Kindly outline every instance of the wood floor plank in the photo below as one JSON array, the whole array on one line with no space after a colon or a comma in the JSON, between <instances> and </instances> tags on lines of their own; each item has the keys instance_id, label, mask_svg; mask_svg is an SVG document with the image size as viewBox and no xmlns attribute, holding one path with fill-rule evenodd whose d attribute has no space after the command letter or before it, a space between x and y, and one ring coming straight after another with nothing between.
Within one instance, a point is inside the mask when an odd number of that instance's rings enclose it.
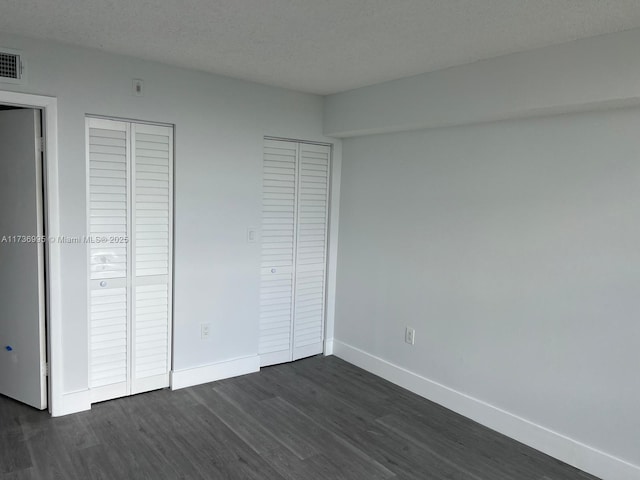
<instances>
[{"instance_id":1,"label":"wood floor plank","mask_svg":"<svg viewBox=\"0 0 640 480\"><path fill-rule=\"evenodd\" d=\"M91 411L56 419L0 395L0 480L105 480L109 479L192 480L513 480L598 480L589 475L504 436L337 358L319 356L292 363L270 367L256 373L177 391L161 390L93 405Z\"/></svg>"},{"instance_id":2,"label":"wood floor plank","mask_svg":"<svg viewBox=\"0 0 640 480\"><path fill-rule=\"evenodd\" d=\"M393 477L393 473L343 438L331 432L315 421L293 405L279 397L268 398L258 402L249 398L246 394L231 386L222 386L215 389L219 393L225 396L230 400L242 405L258 419L267 430L275 434L278 439L302 459L317 457L321 454L340 467L344 471L351 471L351 478L359 478L372 479Z\"/></svg>"},{"instance_id":3,"label":"wood floor plank","mask_svg":"<svg viewBox=\"0 0 640 480\"><path fill-rule=\"evenodd\" d=\"M0 474L0 480L33 480L37 478L33 468L29 468L23 470L15 471L8 473L4 474Z\"/></svg>"},{"instance_id":4,"label":"wood floor plank","mask_svg":"<svg viewBox=\"0 0 640 480\"><path fill-rule=\"evenodd\" d=\"M243 389L231 384L216 387L215 391L236 405L247 413L251 415L281 443L302 460L321 453L317 448L309 434L302 429L300 425L295 423L295 419L280 418L273 415L273 410L268 402L276 398L276 397L269 398L265 400L258 401L248 395Z\"/></svg>"},{"instance_id":5,"label":"wood floor plank","mask_svg":"<svg viewBox=\"0 0 640 480\"><path fill-rule=\"evenodd\" d=\"M375 459L368 455L337 432L331 431L282 398L278 397L262 402L269 405L269 414L274 418L279 419L283 422L287 420L299 427L301 431L307 432L307 437L312 440L317 450L342 470L350 473L349 478L360 479L384 479L393 477L394 473L386 468Z\"/></svg>"},{"instance_id":6,"label":"wood floor plank","mask_svg":"<svg viewBox=\"0 0 640 480\"><path fill-rule=\"evenodd\" d=\"M386 418L401 418L427 438L437 438L446 451L457 450L473 452L481 458L486 458L502 472L509 474L511 478L515 478L539 480L538 471L545 470L549 476L555 480L563 480L567 478L580 478L583 473L566 465L559 461L472 421L448 411L440 415L430 412L419 411L413 410L410 416L405 412L396 413ZM400 428L403 432L408 433L408 429ZM384 423L384 418L379 420Z\"/></svg>"},{"instance_id":7,"label":"wood floor plank","mask_svg":"<svg viewBox=\"0 0 640 480\"><path fill-rule=\"evenodd\" d=\"M313 456L303 460L282 443L254 417L238 407L231 400L209 386L205 388L193 389L192 395L220 419L259 454L285 479L290 480L324 478L338 478L340 472L338 468L328 462L320 455Z\"/></svg>"},{"instance_id":8,"label":"wood floor plank","mask_svg":"<svg viewBox=\"0 0 640 480\"><path fill-rule=\"evenodd\" d=\"M144 429L142 416L148 415L155 410L153 404L149 404L148 408L143 412L135 408L135 399L127 398L95 405L92 411L94 429L105 452L104 460L108 467L114 470L119 478L164 479L175 478L179 471L167 459L162 451L158 451L153 443L154 438L159 432L148 431Z\"/></svg>"},{"instance_id":9,"label":"wood floor plank","mask_svg":"<svg viewBox=\"0 0 640 480\"><path fill-rule=\"evenodd\" d=\"M192 395L215 416L216 416L229 428L258 454L264 454L268 452L276 452L281 450L285 450L293 455L291 451L273 435L252 415L239 408L232 400L213 388L209 387L200 391L193 391Z\"/></svg>"},{"instance_id":10,"label":"wood floor plank","mask_svg":"<svg viewBox=\"0 0 640 480\"><path fill-rule=\"evenodd\" d=\"M368 408L382 417L393 414L408 417L411 423L421 423L423 428L430 430L434 438L448 438L455 442L465 443L472 450L480 450L483 454L497 457L497 462L502 464L502 470L513 473L511 478L524 478L525 472L537 480L541 478L538 472L545 471L551 478L560 480L571 479L591 479L595 478L542 453L487 428L469 419L414 394L361 369L356 368L334 356L319 362L317 357L306 362L293 364L293 368L307 378L321 377L317 383L330 383L333 378L342 378L344 382L331 389L333 393L342 398L363 397L367 399L374 397L379 401L366 400Z\"/></svg>"},{"instance_id":11,"label":"wood floor plank","mask_svg":"<svg viewBox=\"0 0 640 480\"><path fill-rule=\"evenodd\" d=\"M443 463L440 459L425 454L424 450L416 447L405 439L390 435L375 422L376 417L365 411L356 404L336 397L328 390L321 386L297 375L293 375L281 368L266 370L262 380L270 382L279 393L297 406L303 406L305 413L321 424L331 425L332 429L345 437L351 443L384 465L387 469L404 478L419 480L424 478L422 472L429 472L432 479L467 479L459 470ZM412 468L405 468L408 464Z\"/></svg>"},{"instance_id":12,"label":"wood floor plank","mask_svg":"<svg viewBox=\"0 0 640 480\"><path fill-rule=\"evenodd\" d=\"M22 427L13 425L9 427L3 427L0 437L0 474L7 474L27 469L32 466L32 462L29 450L23 434Z\"/></svg>"}]
</instances>

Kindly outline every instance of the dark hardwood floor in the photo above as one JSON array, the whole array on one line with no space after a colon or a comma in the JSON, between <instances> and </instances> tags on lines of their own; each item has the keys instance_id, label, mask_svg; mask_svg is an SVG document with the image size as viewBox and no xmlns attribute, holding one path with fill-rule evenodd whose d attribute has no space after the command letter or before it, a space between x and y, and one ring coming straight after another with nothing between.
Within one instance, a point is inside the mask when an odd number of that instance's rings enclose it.
<instances>
[{"instance_id":1,"label":"dark hardwood floor","mask_svg":"<svg viewBox=\"0 0 640 480\"><path fill-rule=\"evenodd\" d=\"M176 391L163 390L94 405L91 411L55 419L0 395L0 480L32 479L270 479L313 480L318 479L507 480L582 480L595 478L473 422L334 357L315 357L306 360L264 369L259 373Z\"/></svg>"}]
</instances>

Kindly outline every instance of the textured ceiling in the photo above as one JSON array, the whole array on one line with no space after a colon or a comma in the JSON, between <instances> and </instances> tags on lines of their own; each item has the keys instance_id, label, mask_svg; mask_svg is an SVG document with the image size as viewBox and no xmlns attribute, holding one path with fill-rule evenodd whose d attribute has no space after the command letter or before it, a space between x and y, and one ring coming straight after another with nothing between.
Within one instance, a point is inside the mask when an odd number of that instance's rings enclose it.
<instances>
[{"instance_id":1,"label":"textured ceiling","mask_svg":"<svg viewBox=\"0 0 640 480\"><path fill-rule=\"evenodd\" d=\"M0 0L0 31L70 43L313 93L327 94L510 53L640 26L640 0Z\"/></svg>"}]
</instances>

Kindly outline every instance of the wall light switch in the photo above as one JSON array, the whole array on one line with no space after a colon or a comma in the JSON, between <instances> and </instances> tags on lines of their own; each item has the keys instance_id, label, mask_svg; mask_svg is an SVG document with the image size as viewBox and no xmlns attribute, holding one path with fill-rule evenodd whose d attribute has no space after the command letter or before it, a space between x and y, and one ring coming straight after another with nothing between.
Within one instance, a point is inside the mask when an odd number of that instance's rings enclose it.
<instances>
[{"instance_id":1,"label":"wall light switch","mask_svg":"<svg viewBox=\"0 0 640 480\"><path fill-rule=\"evenodd\" d=\"M258 232L256 227L248 227L247 232L247 242L250 243L256 243L257 241L258 236Z\"/></svg>"},{"instance_id":2,"label":"wall light switch","mask_svg":"<svg viewBox=\"0 0 640 480\"><path fill-rule=\"evenodd\" d=\"M144 84L143 80L141 79L134 79L133 82L133 94L136 96L143 96Z\"/></svg>"}]
</instances>

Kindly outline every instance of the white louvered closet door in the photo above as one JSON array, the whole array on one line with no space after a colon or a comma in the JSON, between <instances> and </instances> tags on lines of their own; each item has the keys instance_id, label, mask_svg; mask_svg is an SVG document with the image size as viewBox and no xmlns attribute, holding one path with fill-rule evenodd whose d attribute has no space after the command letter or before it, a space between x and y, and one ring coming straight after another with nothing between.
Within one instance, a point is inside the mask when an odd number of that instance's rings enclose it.
<instances>
[{"instance_id":1,"label":"white louvered closet door","mask_svg":"<svg viewBox=\"0 0 640 480\"><path fill-rule=\"evenodd\" d=\"M263 164L263 190L262 235L260 297L259 344L259 353L262 366L286 362L291 360L291 355L294 267L296 200L298 144L290 142L265 140Z\"/></svg>"},{"instance_id":2,"label":"white louvered closet door","mask_svg":"<svg viewBox=\"0 0 640 480\"><path fill-rule=\"evenodd\" d=\"M129 361L130 339L128 315L128 247L125 239L128 235L128 215L130 154L129 150L130 126L126 123L92 118L87 120L87 157L89 172L88 200L89 204L89 234L92 240L89 244L89 323L90 380L91 400L95 402L127 395L129 391ZM107 237L109 242L97 241Z\"/></svg>"},{"instance_id":3,"label":"white louvered closet door","mask_svg":"<svg viewBox=\"0 0 640 480\"><path fill-rule=\"evenodd\" d=\"M330 147L295 142L266 139L264 145L263 180L262 247L261 263L259 352L262 366L286 362L323 352L327 225L328 203L328 189L330 162Z\"/></svg>"},{"instance_id":4,"label":"white louvered closet door","mask_svg":"<svg viewBox=\"0 0 640 480\"><path fill-rule=\"evenodd\" d=\"M89 232L93 240L89 245L90 388L92 403L169 386L171 340L172 190L173 134L172 128L92 118L87 118L87 140L89 215Z\"/></svg>"},{"instance_id":5,"label":"white louvered closet door","mask_svg":"<svg viewBox=\"0 0 640 480\"><path fill-rule=\"evenodd\" d=\"M133 194L132 223L134 227L131 242L133 254L132 269L132 349L131 394L169 386L169 374L171 362L171 299L172 201L173 130L168 127L151 125L133 124L131 128L132 146L132 190Z\"/></svg>"},{"instance_id":6,"label":"white louvered closet door","mask_svg":"<svg viewBox=\"0 0 640 480\"><path fill-rule=\"evenodd\" d=\"M323 353L325 306L325 287L329 188L330 146L301 143L299 149L299 171L297 213L297 234L295 266L294 307L293 360Z\"/></svg>"}]
</instances>

